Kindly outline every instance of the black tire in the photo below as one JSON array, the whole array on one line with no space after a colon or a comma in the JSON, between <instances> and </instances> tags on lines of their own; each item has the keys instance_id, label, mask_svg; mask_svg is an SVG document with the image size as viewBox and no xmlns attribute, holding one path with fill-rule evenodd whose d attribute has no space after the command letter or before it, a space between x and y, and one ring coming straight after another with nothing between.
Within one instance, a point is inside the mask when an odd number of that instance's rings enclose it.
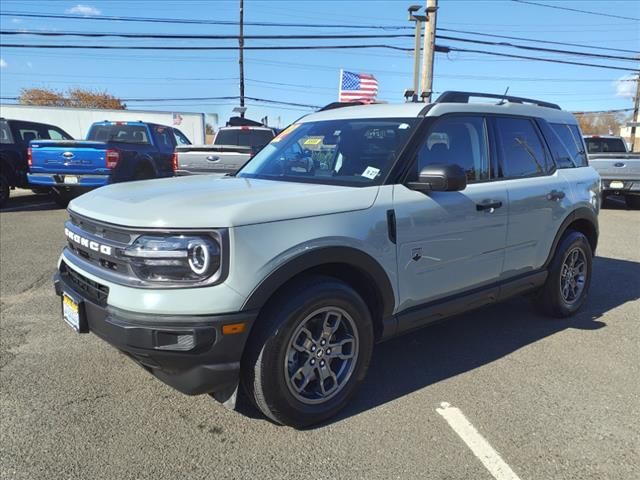
<instances>
[{"instance_id":1,"label":"black tire","mask_svg":"<svg viewBox=\"0 0 640 480\"><path fill-rule=\"evenodd\" d=\"M8 180L4 174L0 172L0 207L2 207L8 202L10 195L10 189Z\"/></svg>"},{"instance_id":2,"label":"black tire","mask_svg":"<svg viewBox=\"0 0 640 480\"><path fill-rule=\"evenodd\" d=\"M549 268L549 274L544 285L537 293L534 298L535 306L544 314L558 318L565 318L571 316L577 312L586 300L591 282L592 272L592 261L593 255L591 247L585 235L579 232L570 230L564 235L559 243ZM561 286L563 281L563 266L569 255L577 250L584 260L584 277L583 286L579 294L569 302L564 298Z\"/></svg>"},{"instance_id":3,"label":"black tire","mask_svg":"<svg viewBox=\"0 0 640 480\"><path fill-rule=\"evenodd\" d=\"M134 178L135 181L146 180L155 178L155 176L154 172L152 168L146 165L145 165L138 168L135 173Z\"/></svg>"},{"instance_id":4,"label":"black tire","mask_svg":"<svg viewBox=\"0 0 640 480\"><path fill-rule=\"evenodd\" d=\"M53 200L59 207L63 208L67 208L69 202L73 199L75 195L68 191L62 190L58 190L54 188L51 191L51 195Z\"/></svg>"},{"instance_id":5,"label":"black tire","mask_svg":"<svg viewBox=\"0 0 640 480\"><path fill-rule=\"evenodd\" d=\"M625 195L625 200L626 206L630 209L640 209L640 196L636 195L627 195L626 197Z\"/></svg>"},{"instance_id":6,"label":"black tire","mask_svg":"<svg viewBox=\"0 0 640 480\"><path fill-rule=\"evenodd\" d=\"M374 340L373 326L370 313L365 303L355 290L346 284L330 277L310 276L281 291L266 307L257 319L246 349L242 364L242 384L248 396L263 413L274 422L297 428L301 428L320 423L330 418L347 405L364 379L369 366ZM292 359L289 354L293 335L306 319L318 319L313 314L324 308L336 308L348 314L340 321L354 328L357 341L351 345L353 358L349 368L350 374L342 381L331 398L311 400L319 403L310 404L300 400L292 393L290 368L297 370L299 363L292 367L285 365L285 359ZM315 378L307 384L319 388L320 362L312 369ZM295 353L293 357L304 356L310 363L317 358L308 352L301 354ZM326 356L326 364L331 371L334 360ZM331 353L328 349L330 342L323 347L327 356ZM321 354L319 346L314 355Z\"/></svg>"}]
</instances>

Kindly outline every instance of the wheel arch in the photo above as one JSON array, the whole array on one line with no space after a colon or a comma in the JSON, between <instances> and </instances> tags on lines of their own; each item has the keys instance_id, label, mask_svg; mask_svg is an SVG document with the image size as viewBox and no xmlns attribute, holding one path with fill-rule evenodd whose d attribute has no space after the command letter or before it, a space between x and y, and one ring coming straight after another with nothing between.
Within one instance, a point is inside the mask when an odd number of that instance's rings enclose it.
<instances>
[{"instance_id":1,"label":"wheel arch","mask_svg":"<svg viewBox=\"0 0 640 480\"><path fill-rule=\"evenodd\" d=\"M383 338L392 325L386 325L394 319L392 315L395 307L395 298L392 285L384 268L370 255L360 250L350 247L325 247L316 249L293 258L268 275L253 291L243 305L242 310L260 310L280 291L304 276L311 275L324 275L344 282L353 288L363 299L369 308L373 320L376 340Z\"/></svg>"},{"instance_id":2,"label":"wheel arch","mask_svg":"<svg viewBox=\"0 0 640 480\"><path fill-rule=\"evenodd\" d=\"M565 219L562 223L556 234L549 254L543 266L547 268L551 262L556 251L558 244L568 230L577 231L585 235L590 245L592 251L594 255L597 247L598 241L599 231L597 214L594 210L587 207L581 207L572 211Z\"/></svg>"}]
</instances>

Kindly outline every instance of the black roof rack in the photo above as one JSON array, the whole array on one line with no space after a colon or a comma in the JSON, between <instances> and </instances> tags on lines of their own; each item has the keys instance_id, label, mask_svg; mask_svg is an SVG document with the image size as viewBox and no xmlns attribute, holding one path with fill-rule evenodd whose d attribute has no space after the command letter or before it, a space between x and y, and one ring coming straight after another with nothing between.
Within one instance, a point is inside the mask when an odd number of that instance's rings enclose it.
<instances>
[{"instance_id":1,"label":"black roof rack","mask_svg":"<svg viewBox=\"0 0 640 480\"><path fill-rule=\"evenodd\" d=\"M445 91L436 99L435 103L470 103L469 100L471 97L496 99L508 101L509 103L531 104L542 107L551 108L561 110L560 106L556 104L522 97L518 97L500 94L481 93L477 92L451 91Z\"/></svg>"},{"instance_id":2,"label":"black roof rack","mask_svg":"<svg viewBox=\"0 0 640 480\"><path fill-rule=\"evenodd\" d=\"M329 104L326 105L318 110L319 111L324 111L329 110L346 107L353 106L361 105L365 105L365 102L359 101L352 101L348 102L333 102Z\"/></svg>"}]
</instances>

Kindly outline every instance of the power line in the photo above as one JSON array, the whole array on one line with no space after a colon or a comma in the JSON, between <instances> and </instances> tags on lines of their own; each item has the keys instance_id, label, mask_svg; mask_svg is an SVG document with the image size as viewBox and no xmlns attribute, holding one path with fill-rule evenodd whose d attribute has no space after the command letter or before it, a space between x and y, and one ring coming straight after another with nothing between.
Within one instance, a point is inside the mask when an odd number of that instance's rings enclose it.
<instances>
[{"instance_id":1,"label":"power line","mask_svg":"<svg viewBox=\"0 0 640 480\"><path fill-rule=\"evenodd\" d=\"M514 2L523 4L527 4L536 6L556 9L561 10L569 11L586 14L595 15L602 17L608 17L615 18L632 21L640 21L640 18L628 17L617 15L600 12L589 11L554 5L545 4L527 0L511 0Z\"/></svg>"},{"instance_id":2,"label":"power line","mask_svg":"<svg viewBox=\"0 0 640 480\"><path fill-rule=\"evenodd\" d=\"M601 47L591 45L587 45L575 43L560 42L548 40L536 39L522 37L502 35L471 31L443 28L438 28L437 31L442 31L466 34L499 38L540 43L551 44L575 47L590 48L600 50L607 50L628 53L640 54L640 51L624 49Z\"/></svg>"},{"instance_id":3,"label":"power line","mask_svg":"<svg viewBox=\"0 0 640 480\"><path fill-rule=\"evenodd\" d=\"M23 12L5 11L0 13L0 16L6 16L32 18L66 19L79 20L113 21L128 22L155 23L188 24L215 25L220 25L237 26L240 22L227 20L193 19L171 19L144 17L116 16L82 16L63 14L38 14ZM339 28L362 29L405 29L412 28L407 26L377 25L329 24L292 23L270 22L244 22L245 25L267 27L289 27L312 28Z\"/></svg>"},{"instance_id":4,"label":"power line","mask_svg":"<svg viewBox=\"0 0 640 480\"><path fill-rule=\"evenodd\" d=\"M194 50L201 51L238 50L239 46L159 46L107 45L89 45L67 44L22 44L0 43L0 47L9 48L27 48L50 49L87 49L110 50L160 50L164 51L175 50ZM410 51L413 49L385 44L356 44L354 45L308 45L286 46L279 45L269 46L244 46L244 50L309 50L332 49L363 49L378 48L402 51Z\"/></svg>"},{"instance_id":5,"label":"power line","mask_svg":"<svg viewBox=\"0 0 640 480\"><path fill-rule=\"evenodd\" d=\"M535 47L524 45L502 42L485 41L440 35L436 35L437 38L447 40L485 45L514 48L532 51L537 51L549 53L581 56L606 59L629 61L638 61L638 59L633 57L626 57L614 55L610 55L576 51L564 50L540 47Z\"/></svg>"},{"instance_id":6,"label":"power line","mask_svg":"<svg viewBox=\"0 0 640 480\"><path fill-rule=\"evenodd\" d=\"M237 40L240 35L177 34L135 33L95 32L71 32L36 30L0 30L0 34L7 35L27 35L53 37L63 37L67 36L78 37L100 38L107 37L149 39L189 39L212 40ZM260 40L269 39L279 39L283 40L292 39L361 39L386 38L413 38L412 34L323 34L313 35L309 34L297 35L243 35L243 38Z\"/></svg>"},{"instance_id":7,"label":"power line","mask_svg":"<svg viewBox=\"0 0 640 480\"><path fill-rule=\"evenodd\" d=\"M572 114L577 115L602 115L615 114L624 113L629 111L633 111L633 108L626 108L624 109L617 109L597 111L577 111L571 112Z\"/></svg>"}]
</instances>

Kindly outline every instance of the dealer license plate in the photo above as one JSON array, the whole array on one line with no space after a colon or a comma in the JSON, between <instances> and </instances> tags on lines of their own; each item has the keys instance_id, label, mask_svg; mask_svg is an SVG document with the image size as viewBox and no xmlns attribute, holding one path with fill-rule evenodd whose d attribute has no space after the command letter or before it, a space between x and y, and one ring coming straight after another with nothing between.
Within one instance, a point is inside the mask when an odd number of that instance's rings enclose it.
<instances>
[{"instance_id":1,"label":"dealer license plate","mask_svg":"<svg viewBox=\"0 0 640 480\"><path fill-rule=\"evenodd\" d=\"M624 183L621 181L611 181L609 185L610 188L615 189L621 189L624 187Z\"/></svg>"},{"instance_id":2,"label":"dealer license plate","mask_svg":"<svg viewBox=\"0 0 640 480\"><path fill-rule=\"evenodd\" d=\"M67 294L63 292L62 301L62 310L63 318L75 331L79 333L80 329L80 306L78 302L77 302Z\"/></svg>"},{"instance_id":3,"label":"dealer license plate","mask_svg":"<svg viewBox=\"0 0 640 480\"><path fill-rule=\"evenodd\" d=\"M64 183L67 184L78 184L79 182L79 180L77 176L65 176L64 179Z\"/></svg>"}]
</instances>

